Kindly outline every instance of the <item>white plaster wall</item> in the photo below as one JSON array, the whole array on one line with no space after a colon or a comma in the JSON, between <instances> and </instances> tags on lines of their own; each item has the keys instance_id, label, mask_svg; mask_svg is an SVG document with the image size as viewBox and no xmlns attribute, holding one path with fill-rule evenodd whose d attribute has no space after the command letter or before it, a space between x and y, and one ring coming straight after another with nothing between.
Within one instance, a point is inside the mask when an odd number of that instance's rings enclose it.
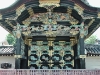
<instances>
[{"instance_id":1,"label":"white plaster wall","mask_svg":"<svg viewBox=\"0 0 100 75\"><path fill-rule=\"evenodd\" d=\"M15 60L14 56L0 56L0 69L1 67L1 63L3 63L7 62L12 64L12 69L16 68L15 67Z\"/></svg>"},{"instance_id":2,"label":"white plaster wall","mask_svg":"<svg viewBox=\"0 0 100 75\"><path fill-rule=\"evenodd\" d=\"M88 57L87 57L85 61L86 63L86 69L100 69L100 56L90 56Z\"/></svg>"},{"instance_id":3,"label":"white plaster wall","mask_svg":"<svg viewBox=\"0 0 100 75\"><path fill-rule=\"evenodd\" d=\"M100 69L100 56L93 56L91 57L87 57L85 61L86 63L86 69ZM0 69L1 67L1 63L7 62L12 64L12 69L16 68L15 67L15 60L14 56L0 56Z\"/></svg>"}]
</instances>

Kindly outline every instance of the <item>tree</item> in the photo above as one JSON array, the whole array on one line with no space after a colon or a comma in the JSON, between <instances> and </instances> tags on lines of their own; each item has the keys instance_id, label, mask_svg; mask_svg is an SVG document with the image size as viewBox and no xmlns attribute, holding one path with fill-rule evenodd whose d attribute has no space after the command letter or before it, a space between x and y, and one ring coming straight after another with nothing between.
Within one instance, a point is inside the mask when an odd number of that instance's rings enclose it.
<instances>
[{"instance_id":1,"label":"tree","mask_svg":"<svg viewBox=\"0 0 100 75\"><path fill-rule=\"evenodd\" d=\"M96 43L96 39L97 39L95 35L91 35L90 37L85 40L85 44L95 44Z\"/></svg>"},{"instance_id":2,"label":"tree","mask_svg":"<svg viewBox=\"0 0 100 75\"><path fill-rule=\"evenodd\" d=\"M15 43L15 38L12 34L8 34L6 37L6 39L9 44L10 45L14 45Z\"/></svg>"}]
</instances>

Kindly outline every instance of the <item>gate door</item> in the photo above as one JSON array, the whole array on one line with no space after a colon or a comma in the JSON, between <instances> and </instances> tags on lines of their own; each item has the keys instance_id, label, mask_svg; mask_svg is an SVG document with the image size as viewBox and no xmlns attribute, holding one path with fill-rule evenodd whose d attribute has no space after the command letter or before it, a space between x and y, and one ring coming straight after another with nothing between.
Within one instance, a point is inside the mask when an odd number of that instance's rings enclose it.
<instances>
[{"instance_id":1,"label":"gate door","mask_svg":"<svg viewBox=\"0 0 100 75\"><path fill-rule=\"evenodd\" d=\"M71 39L67 40L65 38L65 40L63 39L62 41L62 38L56 39L58 38L46 38L46 40L43 39L43 40L37 38L37 41L36 38L33 38L32 43L30 50L30 54L29 59L30 63L29 61L29 68L38 69L73 69L74 65L74 51L71 45L70 40Z\"/></svg>"}]
</instances>

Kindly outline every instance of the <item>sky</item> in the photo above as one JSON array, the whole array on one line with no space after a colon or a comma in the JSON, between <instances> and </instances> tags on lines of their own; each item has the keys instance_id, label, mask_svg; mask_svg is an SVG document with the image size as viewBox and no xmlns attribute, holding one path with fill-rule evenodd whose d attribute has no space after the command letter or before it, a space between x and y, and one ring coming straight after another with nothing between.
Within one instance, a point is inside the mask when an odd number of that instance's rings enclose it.
<instances>
[{"instance_id":1,"label":"sky","mask_svg":"<svg viewBox=\"0 0 100 75\"><path fill-rule=\"evenodd\" d=\"M13 4L16 0L0 0L0 9L6 8ZM2 36L0 36L0 40L0 42L5 41L7 34L9 34L9 32L5 30L5 29L0 26L0 35L2 34Z\"/></svg>"},{"instance_id":2,"label":"sky","mask_svg":"<svg viewBox=\"0 0 100 75\"><path fill-rule=\"evenodd\" d=\"M6 8L13 4L16 0L0 0L0 9ZM2 34L2 36L0 36L0 41L1 42L5 40L6 38L7 33L8 35L8 31L7 31L3 28L0 26L0 35ZM98 7L100 7L100 0L87 0L91 6ZM100 38L100 28L98 29L97 29L95 33L92 35L96 35L99 40Z\"/></svg>"}]
</instances>

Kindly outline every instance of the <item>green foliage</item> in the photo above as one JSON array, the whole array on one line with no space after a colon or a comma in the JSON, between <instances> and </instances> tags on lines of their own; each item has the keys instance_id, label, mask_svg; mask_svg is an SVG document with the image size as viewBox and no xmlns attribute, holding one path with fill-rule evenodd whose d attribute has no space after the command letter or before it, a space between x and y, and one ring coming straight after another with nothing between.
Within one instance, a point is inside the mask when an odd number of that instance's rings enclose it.
<instances>
[{"instance_id":1,"label":"green foliage","mask_svg":"<svg viewBox=\"0 0 100 75\"><path fill-rule=\"evenodd\" d=\"M15 43L15 38L12 34L8 34L6 37L6 39L9 44L10 45L14 45Z\"/></svg>"},{"instance_id":2,"label":"green foliage","mask_svg":"<svg viewBox=\"0 0 100 75\"><path fill-rule=\"evenodd\" d=\"M91 35L90 37L85 40L85 44L95 44L96 43L96 39L97 39L95 35Z\"/></svg>"}]
</instances>

